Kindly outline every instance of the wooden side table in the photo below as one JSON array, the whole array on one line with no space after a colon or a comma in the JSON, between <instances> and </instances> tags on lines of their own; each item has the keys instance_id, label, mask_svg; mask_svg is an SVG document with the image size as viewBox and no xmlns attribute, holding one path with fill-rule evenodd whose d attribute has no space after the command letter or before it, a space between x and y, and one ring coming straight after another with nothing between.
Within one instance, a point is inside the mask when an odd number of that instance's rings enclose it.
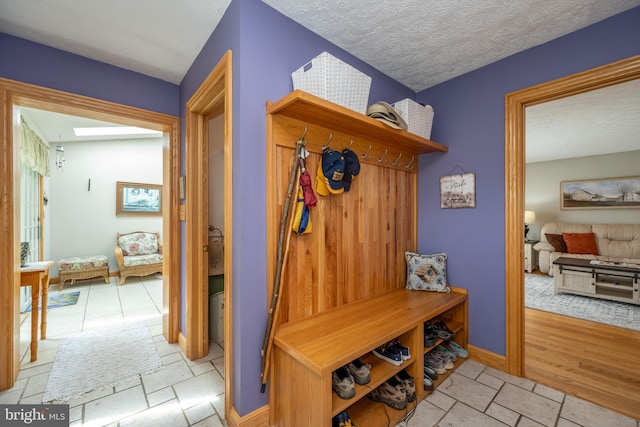
<instances>
[{"instance_id":1,"label":"wooden side table","mask_svg":"<svg viewBox=\"0 0 640 427\"><path fill-rule=\"evenodd\" d=\"M39 262L28 263L25 267L21 267L21 286L32 286L31 325L31 344L30 346L32 362L37 360L38 334L37 327L38 323L40 294L42 295L41 340L46 339L47 313L48 297L49 275L49 271L54 262L52 261L43 261Z\"/></svg>"},{"instance_id":2,"label":"wooden side table","mask_svg":"<svg viewBox=\"0 0 640 427\"><path fill-rule=\"evenodd\" d=\"M528 273L532 273L536 269L538 268L538 251L532 247L539 241L530 240L524 241L524 268Z\"/></svg>"}]
</instances>

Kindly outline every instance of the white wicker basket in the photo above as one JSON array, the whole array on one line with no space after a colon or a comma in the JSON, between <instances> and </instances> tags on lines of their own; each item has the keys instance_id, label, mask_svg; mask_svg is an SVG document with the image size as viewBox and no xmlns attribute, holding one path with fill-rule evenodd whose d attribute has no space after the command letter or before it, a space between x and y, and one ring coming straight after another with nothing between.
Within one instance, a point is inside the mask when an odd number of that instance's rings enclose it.
<instances>
[{"instance_id":1,"label":"white wicker basket","mask_svg":"<svg viewBox=\"0 0 640 427\"><path fill-rule=\"evenodd\" d=\"M408 98L397 102L392 105L407 123L409 132L416 134L425 138L430 139L434 113L433 108L429 105L424 106Z\"/></svg>"},{"instance_id":2,"label":"white wicker basket","mask_svg":"<svg viewBox=\"0 0 640 427\"><path fill-rule=\"evenodd\" d=\"M346 63L326 52L322 53L292 73L292 78L294 90L299 89L358 112L365 115L368 104L371 81L370 77Z\"/></svg>"}]
</instances>

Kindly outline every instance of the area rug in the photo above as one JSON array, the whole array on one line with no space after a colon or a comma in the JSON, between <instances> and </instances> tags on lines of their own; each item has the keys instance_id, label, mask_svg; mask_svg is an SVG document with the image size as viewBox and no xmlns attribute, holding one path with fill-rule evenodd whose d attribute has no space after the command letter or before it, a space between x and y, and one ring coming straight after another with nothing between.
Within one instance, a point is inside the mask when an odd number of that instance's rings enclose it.
<instances>
[{"instance_id":1,"label":"area rug","mask_svg":"<svg viewBox=\"0 0 640 427\"><path fill-rule=\"evenodd\" d=\"M54 401L66 401L73 397L77 397L96 389L115 386L133 377L156 370L162 366L161 360L145 322L119 324L108 329L95 330L67 337L60 342L42 399L43 404Z\"/></svg>"},{"instance_id":2,"label":"area rug","mask_svg":"<svg viewBox=\"0 0 640 427\"><path fill-rule=\"evenodd\" d=\"M80 291L76 291L72 292L52 295L50 293L48 296L48 307L49 309L67 306L71 305L75 305L79 299ZM32 308L31 305L31 301L29 301L28 305L25 309L25 312L30 312Z\"/></svg>"},{"instance_id":3,"label":"area rug","mask_svg":"<svg viewBox=\"0 0 640 427\"><path fill-rule=\"evenodd\" d=\"M582 296L562 293L554 294L553 283L553 277L543 275L525 274L525 307L531 308L610 325L640 331L640 306L632 304L617 302Z\"/></svg>"}]
</instances>

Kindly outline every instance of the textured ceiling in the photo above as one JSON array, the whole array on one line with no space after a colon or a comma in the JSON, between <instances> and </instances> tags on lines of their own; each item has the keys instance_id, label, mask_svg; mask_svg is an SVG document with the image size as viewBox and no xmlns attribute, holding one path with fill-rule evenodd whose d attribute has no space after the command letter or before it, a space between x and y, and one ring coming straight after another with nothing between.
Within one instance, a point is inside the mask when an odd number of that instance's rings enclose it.
<instances>
[{"instance_id":1,"label":"textured ceiling","mask_svg":"<svg viewBox=\"0 0 640 427\"><path fill-rule=\"evenodd\" d=\"M302 1L280 0L262 0L267 4L389 76L417 92L531 47L539 45L602 20L640 4L639 0L465 0L399 0L391 2L364 0L308 0Z\"/></svg>"}]
</instances>

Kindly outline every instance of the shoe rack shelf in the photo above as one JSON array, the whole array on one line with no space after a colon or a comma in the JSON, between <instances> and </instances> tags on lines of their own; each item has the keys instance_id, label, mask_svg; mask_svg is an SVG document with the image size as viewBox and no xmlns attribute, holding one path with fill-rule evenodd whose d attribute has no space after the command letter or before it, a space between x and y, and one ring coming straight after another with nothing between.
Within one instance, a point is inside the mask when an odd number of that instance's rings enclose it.
<instances>
[{"instance_id":1,"label":"shoe rack shelf","mask_svg":"<svg viewBox=\"0 0 640 427\"><path fill-rule=\"evenodd\" d=\"M400 366L396 366L377 357L370 353L361 357L362 362L371 364L371 381L365 385L355 385L356 395L350 399L342 399L336 393L332 393L332 417L353 405L353 401L356 401L367 395L367 394L403 369L409 368L417 358L413 352L411 359L404 361ZM400 337L399 340L402 343L410 341L410 336Z\"/></svg>"},{"instance_id":2,"label":"shoe rack shelf","mask_svg":"<svg viewBox=\"0 0 640 427\"><path fill-rule=\"evenodd\" d=\"M467 296L466 289L455 288L449 293L424 292L400 289L375 297L356 301L280 326L275 336L272 383L273 425L290 427L303 425L331 427L332 417L345 409L356 425L372 427L394 425L402 419L410 408L429 394L423 387L423 355L431 348L424 348L424 322L437 319L445 321L449 328L456 332L455 342L466 348L468 319ZM398 411L380 402L373 401L366 397L369 392L404 368L415 379L417 400L405 410ZM364 386L356 385L356 396L347 400L339 398L332 390L332 372L359 357L372 365L370 383ZM396 366L372 355L370 351L395 338L410 349L412 358Z\"/></svg>"}]
</instances>

